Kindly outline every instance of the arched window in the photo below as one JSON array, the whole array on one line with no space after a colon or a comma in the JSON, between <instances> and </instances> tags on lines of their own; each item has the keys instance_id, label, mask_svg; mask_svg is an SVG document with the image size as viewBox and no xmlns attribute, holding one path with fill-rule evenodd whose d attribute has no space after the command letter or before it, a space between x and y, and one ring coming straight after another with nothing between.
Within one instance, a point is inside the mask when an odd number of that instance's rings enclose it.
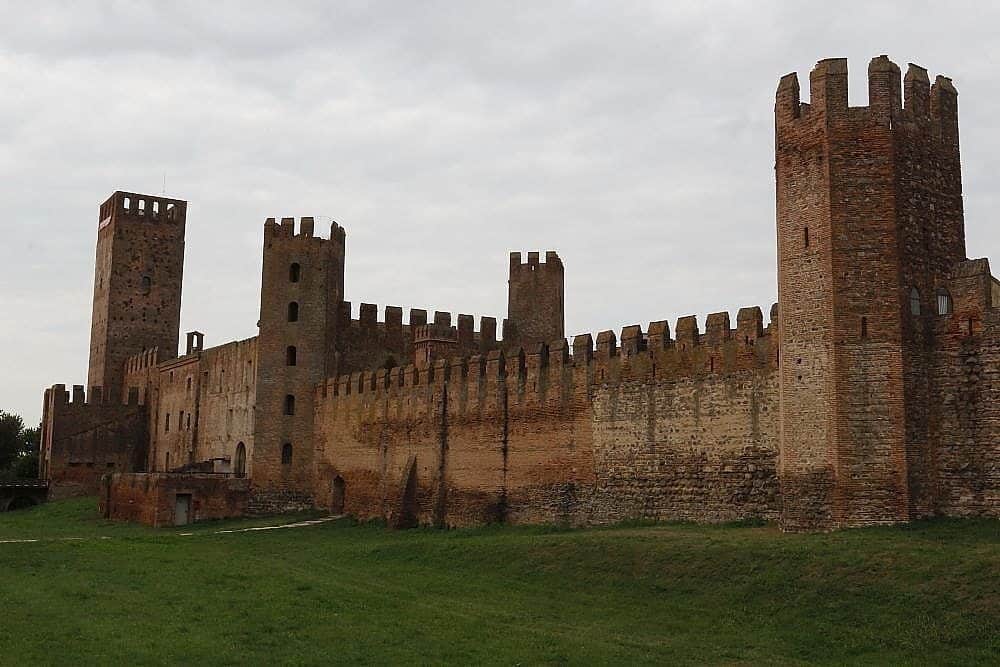
<instances>
[{"instance_id":1,"label":"arched window","mask_svg":"<svg viewBox=\"0 0 1000 667\"><path fill-rule=\"evenodd\" d=\"M920 294L916 287L911 288L909 298L911 315L917 316L921 314L921 305Z\"/></svg>"},{"instance_id":2,"label":"arched window","mask_svg":"<svg viewBox=\"0 0 1000 667\"><path fill-rule=\"evenodd\" d=\"M290 282L295 283L299 282L301 273L301 266L297 263L291 263L289 270L289 278Z\"/></svg>"},{"instance_id":3,"label":"arched window","mask_svg":"<svg viewBox=\"0 0 1000 667\"><path fill-rule=\"evenodd\" d=\"M867 317L861 317L861 338L868 338L868 322Z\"/></svg>"},{"instance_id":4,"label":"arched window","mask_svg":"<svg viewBox=\"0 0 1000 667\"><path fill-rule=\"evenodd\" d=\"M299 315L299 304L296 302L289 302L288 307L287 318L288 322L294 322L298 321Z\"/></svg>"},{"instance_id":5,"label":"arched window","mask_svg":"<svg viewBox=\"0 0 1000 667\"><path fill-rule=\"evenodd\" d=\"M236 449L234 460L234 473L236 477L241 478L246 477L246 452L244 442L239 442Z\"/></svg>"},{"instance_id":6,"label":"arched window","mask_svg":"<svg viewBox=\"0 0 1000 667\"><path fill-rule=\"evenodd\" d=\"M164 432L166 433L170 431L170 415L171 414L167 413L165 419L165 423Z\"/></svg>"},{"instance_id":7,"label":"arched window","mask_svg":"<svg viewBox=\"0 0 1000 667\"><path fill-rule=\"evenodd\" d=\"M297 362L297 348L294 346L288 346L286 349L286 366L296 366Z\"/></svg>"},{"instance_id":8,"label":"arched window","mask_svg":"<svg viewBox=\"0 0 1000 667\"><path fill-rule=\"evenodd\" d=\"M937 310L939 315L947 315L952 313L952 301L949 292L944 288L939 288L937 291Z\"/></svg>"},{"instance_id":9,"label":"arched window","mask_svg":"<svg viewBox=\"0 0 1000 667\"><path fill-rule=\"evenodd\" d=\"M284 415L295 415L295 396L290 394L285 396L284 411Z\"/></svg>"},{"instance_id":10,"label":"arched window","mask_svg":"<svg viewBox=\"0 0 1000 667\"><path fill-rule=\"evenodd\" d=\"M292 457L293 451L291 443L285 443L282 448L281 459L283 465L290 465L292 462Z\"/></svg>"},{"instance_id":11,"label":"arched window","mask_svg":"<svg viewBox=\"0 0 1000 667\"><path fill-rule=\"evenodd\" d=\"M151 291L152 279L148 276L143 276L141 280L141 293L144 295L148 295Z\"/></svg>"}]
</instances>

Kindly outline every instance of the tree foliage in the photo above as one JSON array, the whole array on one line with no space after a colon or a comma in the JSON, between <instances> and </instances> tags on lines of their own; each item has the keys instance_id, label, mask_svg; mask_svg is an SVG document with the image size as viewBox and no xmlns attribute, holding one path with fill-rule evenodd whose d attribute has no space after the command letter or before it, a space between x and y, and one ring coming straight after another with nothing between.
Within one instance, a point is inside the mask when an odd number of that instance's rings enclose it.
<instances>
[{"instance_id":1,"label":"tree foliage","mask_svg":"<svg viewBox=\"0 0 1000 667\"><path fill-rule=\"evenodd\" d=\"M28 479L38 477L38 460L40 441L40 427L25 428L23 420L19 415L0 410L0 477Z\"/></svg>"}]
</instances>

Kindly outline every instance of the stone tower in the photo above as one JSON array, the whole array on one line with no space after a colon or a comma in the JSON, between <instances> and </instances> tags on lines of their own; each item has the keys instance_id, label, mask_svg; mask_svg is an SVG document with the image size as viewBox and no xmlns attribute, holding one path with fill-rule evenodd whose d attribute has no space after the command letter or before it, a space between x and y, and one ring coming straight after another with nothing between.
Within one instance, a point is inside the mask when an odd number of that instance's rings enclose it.
<instances>
[{"instance_id":1,"label":"stone tower","mask_svg":"<svg viewBox=\"0 0 1000 667\"><path fill-rule=\"evenodd\" d=\"M336 340L337 318L344 291L345 231L333 222L329 239L314 236L314 219L303 217L296 235L294 218L283 218L279 226L272 218L265 222L259 334L254 449L251 461L251 474L255 489L289 505L310 504L313 473L313 426L314 392L316 385L337 372Z\"/></svg>"},{"instance_id":2,"label":"stone tower","mask_svg":"<svg viewBox=\"0 0 1000 667\"><path fill-rule=\"evenodd\" d=\"M529 252L527 264L521 263L521 254L514 251L510 255L508 298L508 318L505 324L504 343L507 347L525 346L531 343L553 341L564 337L564 267L556 252L548 251L545 255L545 263L540 263L539 252Z\"/></svg>"},{"instance_id":3,"label":"stone tower","mask_svg":"<svg viewBox=\"0 0 1000 667\"><path fill-rule=\"evenodd\" d=\"M176 357L178 348L186 214L186 201L117 191L100 207L96 259L88 383L88 387L103 387L105 395L118 396L122 390L124 364L128 357L153 347L158 347L161 361Z\"/></svg>"},{"instance_id":4,"label":"stone tower","mask_svg":"<svg viewBox=\"0 0 1000 667\"><path fill-rule=\"evenodd\" d=\"M911 64L901 87L899 68L882 55L868 65L869 106L849 107L846 59L821 60L810 74L810 102L801 104L796 74L785 75L778 85L775 110L780 357L780 466L784 525L791 529L829 528L901 521L926 512L933 502L927 417L932 388L928 369L935 317L950 307L943 285L955 263L966 259L958 142L957 95L949 79L939 76L931 87L925 69Z\"/></svg>"}]
</instances>

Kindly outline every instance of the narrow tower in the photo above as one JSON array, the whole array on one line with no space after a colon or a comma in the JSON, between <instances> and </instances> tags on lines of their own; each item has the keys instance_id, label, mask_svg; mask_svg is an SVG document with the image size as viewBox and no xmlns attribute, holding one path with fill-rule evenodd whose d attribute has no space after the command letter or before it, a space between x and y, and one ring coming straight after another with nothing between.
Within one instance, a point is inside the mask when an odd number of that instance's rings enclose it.
<instances>
[{"instance_id":1,"label":"narrow tower","mask_svg":"<svg viewBox=\"0 0 1000 667\"><path fill-rule=\"evenodd\" d=\"M810 74L810 103L800 103L797 75L785 75L778 85L775 110L780 356L780 473L783 501L783 525L790 529L820 529L901 521L928 511L933 493L926 418L931 392L928 366L939 293L955 263L965 259L964 229L958 145L957 95L949 79L939 76L932 87L924 69L911 64L905 79L905 108L899 68L882 55L869 64L869 106L849 108L846 59L821 60Z\"/></svg>"},{"instance_id":2,"label":"narrow tower","mask_svg":"<svg viewBox=\"0 0 1000 667\"><path fill-rule=\"evenodd\" d=\"M178 347L186 213L186 201L117 191L100 208L96 260L88 382L89 387L102 387L106 395L121 395L125 359L148 348L159 347L161 360L176 357Z\"/></svg>"},{"instance_id":3,"label":"narrow tower","mask_svg":"<svg viewBox=\"0 0 1000 667\"><path fill-rule=\"evenodd\" d=\"M318 383L336 374L336 330L339 307L343 298L345 230L333 222L329 239L314 236L314 219L303 217L296 235L294 218L283 218L278 225L272 217L265 222L258 351L257 387L254 448L251 465L253 487L267 500L287 503L287 507L311 504L314 436L313 419L315 389Z\"/></svg>"},{"instance_id":4,"label":"narrow tower","mask_svg":"<svg viewBox=\"0 0 1000 667\"><path fill-rule=\"evenodd\" d=\"M545 253L545 262L540 262L539 252L529 252L527 264L522 263L520 252L510 253L508 299L508 316L504 331L504 345L508 347L525 346L532 343L553 341L564 337L564 267L556 252L549 251Z\"/></svg>"}]
</instances>

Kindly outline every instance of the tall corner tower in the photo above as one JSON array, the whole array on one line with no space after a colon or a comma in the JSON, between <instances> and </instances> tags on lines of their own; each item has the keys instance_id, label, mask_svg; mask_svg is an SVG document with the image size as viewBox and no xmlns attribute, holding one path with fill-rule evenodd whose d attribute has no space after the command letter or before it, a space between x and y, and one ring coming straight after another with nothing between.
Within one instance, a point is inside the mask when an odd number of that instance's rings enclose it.
<instances>
[{"instance_id":1,"label":"tall corner tower","mask_svg":"<svg viewBox=\"0 0 1000 667\"><path fill-rule=\"evenodd\" d=\"M124 364L128 357L157 346L164 358L176 357L178 347L187 201L118 191L100 206L96 257L88 381L88 387L103 387L106 395L122 391Z\"/></svg>"},{"instance_id":2,"label":"tall corner tower","mask_svg":"<svg viewBox=\"0 0 1000 667\"><path fill-rule=\"evenodd\" d=\"M775 147L780 349L780 463L784 527L793 531L896 522L921 514L933 501L931 454L928 447L929 352L933 347L934 293L965 254L956 92L949 79L939 76L931 86L925 69L911 64L902 86L899 68L883 55L872 60L868 69L869 103L867 107L848 107L848 75L846 59L822 60L810 74L810 103L800 103L797 75L782 76L775 96Z\"/></svg>"},{"instance_id":3,"label":"tall corner tower","mask_svg":"<svg viewBox=\"0 0 1000 667\"><path fill-rule=\"evenodd\" d=\"M265 222L259 331L255 432L251 474L254 486L266 493L281 494L292 502L307 502L313 488L313 417L315 392L318 384L337 372L336 344L338 315L344 292L345 230L334 222L328 238L314 236L314 219L303 216L296 234L294 218L283 218L279 224L271 217Z\"/></svg>"},{"instance_id":4,"label":"tall corner tower","mask_svg":"<svg viewBox=\"0 0 1000 667\"><path fill-rule=\"evenodd\" d=\"M564 267L556 251L546 251L544 262L540 262L539 252L528 252L528 263L522 263L520 252L510 253L508 292L508 317L504 333L505 346L523 346L533 343L556 340L564 337Z\"/></svg>"}]
</instances>

